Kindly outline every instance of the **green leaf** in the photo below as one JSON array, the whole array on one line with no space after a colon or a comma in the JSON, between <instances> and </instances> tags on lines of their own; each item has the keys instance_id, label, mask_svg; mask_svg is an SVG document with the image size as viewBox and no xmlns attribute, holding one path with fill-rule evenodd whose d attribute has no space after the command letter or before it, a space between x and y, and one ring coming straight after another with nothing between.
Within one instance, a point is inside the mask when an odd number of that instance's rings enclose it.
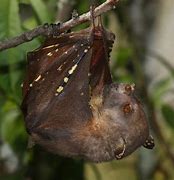
<instances>
[{"instance_id":1,"label":"green leaf","mask_svg":"<svg viewBox=\"0 0 174 180\"><path fill-rule=\"evenodd\" d=\"M3 91L4 92L10 92L9 89L10 84L9 79L9 78L8 74L1 74L0 77L0 87Z\"/></svg>"},{"instance_id":2,"label":"green leaf","mask_svg":"<svg viewBox=\"0 0 174 180\"><path fill-rule=\"evenodd\" d=\"M49 23L51 22L51 18L50 14L47 9L46 5L44 4L42 0L30 0L31 4L39 19L42 24L47 22Z\"/></svg>"},{"instance_id":3,"label":"green leaf","mask_svg":"<svg viewBox=\"0 0 174 180\"><path fill-rule=\"evenodd\" d=\"M29 0L18 0L20 4L21 3L26 4L30 4Z\"/></svg>"},{"instance_id":4,"label":"green leaf","mask_svg":"<svg viewBox=\"0 0 174 180\"><path fill-rule=\"evenodd\" d=\"M20 19L19 14L18 0L1 0L0 11L0 39L4 39L3 40L7 38L13 37L20 34L22 31ZM10 82L10 86L8 88L14 91L15 91L15 87L13 81L14 78L13 73L14 65L19 61L23 60L22 58L23 54L21 52L21 47L17 47L17 48L14 49L14 48L4 51L1 53L0 54L0 65L2 64L9 65L8 68L9 72L8 77Z\"/></svg>"},{"instance_id":5,"label":"green leaf","mask_svg":"<svg viewBox=\"0 0 174 180\"><path fill-rule=\"evenodd\" d=\"M3 105L1 113L0 112L1 118L1 125L0 130L2 139L13 145L15 148L17 141L20 141L26 139L26 133L24 127L24 125L21 117L21 113L15 103L11 101L5 101L7 102Z\"/></svg>"},{"instance_id":6,"label":"green leaf","mask_svg":"<svg viewBox=\"0 0 174 180\"><path fill-rule=\"evenodd\" d=\"M166 104L162 105L162 107L161 109L163 116L170 127L174 128L174 110L170 105Z\"/></svg>"},{"instance_id":7,"label":"green leaf","mask_svg":"<svg viewBox=\"0 0 174 180\"><path fill-rule=\"evenodd\" d=\"M18 12L19 12L18 4L17 0L1 0L0 11L0 39L11 37L15 36L21 32L21 27L20 20Z\"/></svg>"},{"instance_id":8,"label":"green leaf","mask_svg":"<svg viewBox=\"0 0 174 180\"><path fill-rule=\"evenodd\" d=\"M118 48L117 59L117 66L121 66L121 67L125 66L128 62L128 61L130 58L131 56L132 58L132 49L130 48L120 48L119 50Z\"/></svg>"}]
</instances>

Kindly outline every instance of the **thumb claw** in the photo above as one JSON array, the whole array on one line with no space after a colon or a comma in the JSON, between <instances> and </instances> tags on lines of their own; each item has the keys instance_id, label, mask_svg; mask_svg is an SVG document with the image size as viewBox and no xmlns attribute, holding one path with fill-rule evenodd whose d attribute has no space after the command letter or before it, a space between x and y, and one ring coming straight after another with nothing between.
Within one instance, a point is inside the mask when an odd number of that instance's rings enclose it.
<instances>
[{"instance_id":1,"label":"thumb claw","mask_svg":"<svg viewBox=\"0 0 174 180\"><path fill-rule=\"evenodd\" d=\"M153 149L155 145L154 140L151 134L148 138L147 140L146 138L145 144L144 142L143 146L148 149Z\"/></svg>"}]
</instances>

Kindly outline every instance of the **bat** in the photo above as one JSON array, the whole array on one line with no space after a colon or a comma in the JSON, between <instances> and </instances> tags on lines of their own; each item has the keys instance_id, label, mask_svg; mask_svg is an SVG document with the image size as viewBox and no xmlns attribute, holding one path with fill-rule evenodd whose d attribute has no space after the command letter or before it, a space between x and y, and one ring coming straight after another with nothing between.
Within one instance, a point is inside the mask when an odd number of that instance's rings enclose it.
<instances>
[{"instance_id":1,"label":"bat","mask_svg":"<svg viewBox=\"0 0 174 180\"><path fill-rule=\"evenodd\" d=\"M99 17L97 26L93 21L90 27L76 32L63 33L57 36L48 37L40 47L33 51L28 53L27 58L27 68L26 77L24 81L22 89L23 97L23 101L21 106L24 116L26 129L33 142L40 145L50 152L68 157L79 157L92 162L102 162L117 159L121 159L129 155L142 145L150 150L154 147L154 140L149 134L149 126L142 106L135 94L135 86L131 84L117 83L113 83L109 66L109 55L112 49L115 37L113 33L104 28Z\"/></svg>"}]
</instances>

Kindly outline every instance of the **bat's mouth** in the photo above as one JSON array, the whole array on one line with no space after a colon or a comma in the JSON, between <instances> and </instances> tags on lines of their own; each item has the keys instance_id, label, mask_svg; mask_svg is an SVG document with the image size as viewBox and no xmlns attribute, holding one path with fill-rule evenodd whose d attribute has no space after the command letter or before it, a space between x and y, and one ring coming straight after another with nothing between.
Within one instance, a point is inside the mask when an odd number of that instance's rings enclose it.
<instances>
[{"instance_id":1,"label":"bat's mouth","mask_svg":"<svg viewBox=\"0 0 174 180\"><path fill-rule=\"evenodd\" d=\"M126 140L122 137L121 136L120 143L114 152L114 155L117 160L121 159L125 156L126 146Z\"/></svg>"}]
</instances>

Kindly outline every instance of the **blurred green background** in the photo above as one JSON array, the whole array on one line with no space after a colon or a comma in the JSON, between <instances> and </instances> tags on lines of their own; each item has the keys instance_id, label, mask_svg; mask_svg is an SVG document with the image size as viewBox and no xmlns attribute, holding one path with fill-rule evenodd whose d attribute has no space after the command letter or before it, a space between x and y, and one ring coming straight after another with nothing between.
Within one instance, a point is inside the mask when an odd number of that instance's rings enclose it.
<instances>
[{"instance_id":1,"label":"blurred green background","mask_svg":"<svg viewBox=\"0 0 174 180\"><path fill-rule=\"evenodd\" d=\"M78 159L75 160L61 157L48 153L38 146L28 150L27 147L28 137L24 126L23 117L20 110L21 98L21 84L24 80L26 60L26 53L34 49L39 46L43 39L40 37L32 41L11 49L0 52L0 179L5 180L33 180L37 179L42 180L113 180L174 180L174 93L174 64L173 59L174 37L173 32L174 28L173 15L174 2L171 0L120 0L118 6L111 11L103 15L104 23L106 27L116 34L116 39L111 56L111 68L114 81L121 82L132 82L136 84L137 88L137 93L144 105L149 121L151 127L151 131L155 139L156 145L155 149L151 151L143 148L141 148L128 157L122 160L99 164L88 163ZM82 1L78 0L0 0L0 40L4 40L8 38L16 36L23 32L31 29L46 22L50 23L59 21L63 22L71 18L71 13L74 8L81 14L89 10L90 1L86 0ZM99 4L105 1L99 0L95 2ZM79 28L86 27L82 24Z\"/></svg>"}]
</instances>

